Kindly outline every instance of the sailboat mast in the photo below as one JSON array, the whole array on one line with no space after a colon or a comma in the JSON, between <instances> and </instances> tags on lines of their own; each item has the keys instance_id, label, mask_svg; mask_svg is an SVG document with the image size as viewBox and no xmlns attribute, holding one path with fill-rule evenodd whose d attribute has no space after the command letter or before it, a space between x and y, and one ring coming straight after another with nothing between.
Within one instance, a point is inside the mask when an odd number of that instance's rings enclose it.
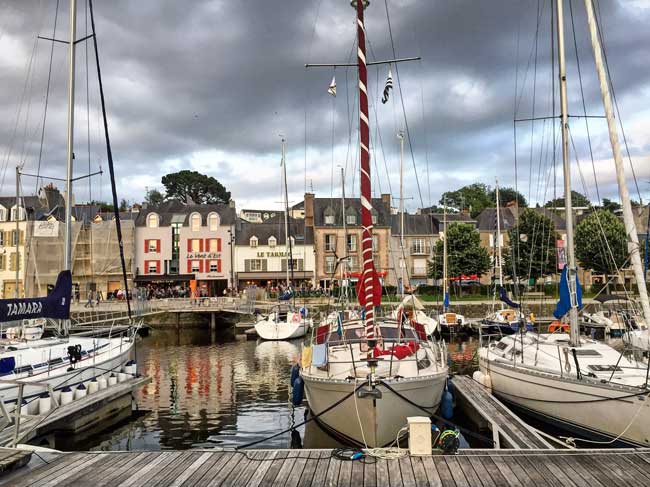
<instances>
[{"instance_id":1,"label":"sailboat mast","mask_svg":"<svg viewBox=\"0 0 650 487\"><path fill-rule=\"evenodd\" d=\"M369 348L374 348L375 342L374 302L375 272L373 257L373 233L369 147L370 143L369 129L366 58L365 45L364 8L369 5L369 0L355 0L351 2L357 13L357 41L358 45L357 56L359 87L360 174L360 190L362 234L362 249L363 267L361 291L365 297L360 304L364 305L365 313L365 333Z\"/></svg>"},{"instance_id":2,"label":"sailboat mast","mask_svg":"<svg viewBox=\"0 0 650 487\"><path fill-rule=\"evenodd\" d=\"M72 189L73 167L74 114L75 66L76 44L76 0L70 0L70 10L69 17L70 31L69 54L68 86L67 141L67 157L65 203L65 234L64 257L64 270L72 270L72 254L71 241L72 227L71 223L72 217Z\"/></svg>"},{"instance_id":3,"label":"sailboat mast","mask_svg":"<svg viewBox=\"0 0 650 487\"><path fill-rule=\"evenodd\" d=\"M15 255L15 288L14 297L19 299L20 261L19 247L20 239L20 228L19 224L20 218L20 167L18 164L16 167L16 207L15 218L16 224L15 235L15 239L14 243L16 248ZM26 261L25 263L22 265L26 265ZM25 215L26 217L26 210Z\"/></svg>"},{"instance_id":4,"label":"sailboat mast","mask_svg":"<svg viewBox=\"0 0 650 487\"><path fill-rule=\"evenodd\" d=\"M576 347L580 345L576 288L576 266L574 242L574 230L571 185L571 179L569 150L568 127L567 83L566 76L563 16L563 0L556 0L557 33L558 45L559 75L562 141L564 185L567 259L568 272L567 277L569 286L571 307L569 311L570 325L570 345Z\"/></svg>"},{"instance_id":5,"label":"sailboat mast","mask_svg":"<svg viewBox=\"0 0 650 487\"><path fill-rule=\"evenodd\" d=\"M285 234L285 245L288 250L288 256L286 270L286 280L288 289L291 285L290 268L293 275L292 264L292 251L290 239L289 240L288 219L289 208L288 201L287 181L286 166L286 160L285 139L282 137L282 157L283 179L283 186L285 213L284 211Z\"/></svg>"},{"instance_id":6,"label":"sailboat mast","mask_svg":"<svg viewBox=\"0 0 650 487\"><path fill-rule=\"evenodd\" d=\"M403 177L404 169L403 165L404 147L404 135L402 131L398 132L398 137L400 140L400 210L400 267L401 289L400 293L402 298L404 294L405 281L404 278L405 272L404 268L406 264L404 240L404 218L405 218L403 190Z\"/></svg>"},{"instance_id":7,"label":"sailboat mast","mask_svg":"<svg viewBox=\"0 0 650 487\"><path fill-rule=\"evenodd\" d=\"M341 186L342 190L341 195L341 207L342 221L344 237L343 241L344 253L343 264L341 267L341 289L344 294L344 296L347 300L347 286L342 286L345 279L345 269L349 269L348 263L347 228L346 220L345 197L345 176L344 169L345 168L341 167Z\"/></svg>"},{"instance_id":8,"label":"sailboat mast","mask_svg":"<svg viewBox=\"0 0 650 487\"><path fill-rule=\"evenodd\" d=\"M498 179L497 177L495 186L496 200L496 221L497 233L496 238L497 260L499 271L499 283L500 287L503 287L502 255L501 244L501 237L500 214L500 207L499 188Z\"/></svg>"},{"instance_id":9,"label":"sailboat mast","mask_svg":"<svg viewBox=\"0 0 650 487\"><path fill-rule=\"evenodd\" d=\"M650 306L643 268L641 261L638 235L633 216L628 188L625 178L625 173L609 90L609 86L603 62L602 52L595 19L592 0L585 0L585 4L594 58L599 80L600 89L607 121L610 141L616 168L616 175L622 206L623 216L628 242L628 250L638 289L645 322L650 324Z\"/></svg>"},{"instance_id":10,"label":"sailboat mast","mask_svg":"<svg viewBox=\"0 0 650 487\"><path fill-rule=\"evenodd\" d=\"M447 309L447 304L448 300L447 295L448 291L447 262L447 238L448 234L447 217L447 212L446 199L444 200L443 219L443 226L444 230L443 239L443 308L446 313Z\"/></svg>"}]
</instances>

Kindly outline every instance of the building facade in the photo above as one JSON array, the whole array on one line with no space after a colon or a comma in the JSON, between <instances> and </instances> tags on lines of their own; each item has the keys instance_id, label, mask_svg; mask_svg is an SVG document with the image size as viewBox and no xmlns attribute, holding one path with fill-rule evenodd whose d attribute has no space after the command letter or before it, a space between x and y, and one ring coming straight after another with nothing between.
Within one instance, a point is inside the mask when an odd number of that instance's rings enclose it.
<instances>
[{"instance_id":1,"label":"building facade","mask_svg":"<svg viewBox=\"0 0 650 487\"><path fill-rule=\"evenodd\" d=\"M404 285L405 289L414 288L422 284L432 284L433 280L428 277L428 264L432 257L433 246L439 237L439 223L436 217L430 214L418 214L412 215L404 212L403 219L401 213L391 215L391 230L390 245L391 261L394 265L394 271L388 274L387 283L401 289L400 286ZM402 221L404 230L402 239Z\"/></svg>"},{"instance_id":2,"label":"building facade","mask_svg":"<svg viewBox=\"0 0 650 487\"><path fill-rule=\"evenodd\" d=\"M181 286L193 288L203 296L221 296L224 290L234 287L234 276L232 264L234 250L233 246L236 216L234 204L189 205L176 201L170 201L155 207L142 208L135 223L135 279L139 286Z\"/></svg>"},{"instance_id":3,"label":"building facade","mask_svg":"<svg viewBox=\"0 0 650 487\"><path fill-rule=\"evenodd\" d=\"M285 237L284 215L280 214L274 218L261 223L251 223L240 219L236 227L235 264L236 277L239 288L255 285L259 287L272 288L286 284L287 277L292 278L295 286L300 287L308 285L313 286L315 282L315 264L313 228L306 228L304 220L290 218L289 222L288 231L291 246L290 250Z\"/></svg>"}]
</instances>

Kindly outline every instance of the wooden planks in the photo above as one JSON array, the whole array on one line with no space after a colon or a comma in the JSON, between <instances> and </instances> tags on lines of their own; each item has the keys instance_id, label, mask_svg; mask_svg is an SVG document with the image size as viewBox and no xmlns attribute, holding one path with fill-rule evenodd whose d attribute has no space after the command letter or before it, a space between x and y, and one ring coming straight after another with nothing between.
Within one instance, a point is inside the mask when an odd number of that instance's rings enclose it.
<instances>
[{"instance_id":1,"label":"wooden planks","mask_svg":"<svg viewBox=\"0 0 650 487\"><path fill-rule=\"evenodd\" d=\"M644 485L650 481L650 449L554 450L486 450L462 450L456 455L438 455L419 457L405 457L390 460L367 458L362 461L342 461L331 456L331 450L265 450L229 451L200 450L133 452L94 452L62 454L51 462L24 472L13 472L6 485L56 487L83 485L91 479L94 486L164 487L201 486L277 486L281 487L318 486L342 487L373 486L411 487L480 486L534 486L541 485L574 486ZM14 450L0 449L0 461L25 454Z\"/></svg>"}]
</instances>

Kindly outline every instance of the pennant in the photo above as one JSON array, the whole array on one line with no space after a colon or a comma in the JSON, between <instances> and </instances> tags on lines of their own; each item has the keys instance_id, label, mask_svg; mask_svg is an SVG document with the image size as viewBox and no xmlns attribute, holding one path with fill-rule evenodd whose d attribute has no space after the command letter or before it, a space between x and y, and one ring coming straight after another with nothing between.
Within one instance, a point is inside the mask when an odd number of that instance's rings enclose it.
<instances>
[{"instance_id":1,"label":"pennant","mask_svg":"<svg viewBox=\"0 0 650 487\"><path fill-rule=\"evenodd\" d=\"M335 97L336 97L336 83L335 76L333 76L332 80L327 91L328 91L329 94Z\"/></svg>"},{"instance_id":2,"label":"pennant","mask_svg":"<svg viewBox=\"0 0 650 487\"><path fill-rule=\"evenodd\" d=\"M392 72L390 68L389 69L388 75L383 92L383 95L381 100L383 104L387 103L387 102L389 98L389 92L393 87Z\"/></svg>"}]
</instances>

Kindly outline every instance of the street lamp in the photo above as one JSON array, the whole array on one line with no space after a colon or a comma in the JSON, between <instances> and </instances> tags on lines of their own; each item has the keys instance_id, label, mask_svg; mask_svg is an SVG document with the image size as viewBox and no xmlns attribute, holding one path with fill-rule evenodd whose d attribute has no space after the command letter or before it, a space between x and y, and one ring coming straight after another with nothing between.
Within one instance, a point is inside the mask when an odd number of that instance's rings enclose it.
<instances>
[{"instance_id":1,"label":"street lamp","mask_svg":"<svg viewBox=\"0 0 650 487\"><path fill-rule=\"evenodd\" d=\"M230 248L230 257L231 261L230 270L230 283L231 283L230 287L233 293L235 289L234 268L234 247L235 237L234 232L232 227L228 230L229 238L228 244Z\"/></svg>"}]
</instances>

